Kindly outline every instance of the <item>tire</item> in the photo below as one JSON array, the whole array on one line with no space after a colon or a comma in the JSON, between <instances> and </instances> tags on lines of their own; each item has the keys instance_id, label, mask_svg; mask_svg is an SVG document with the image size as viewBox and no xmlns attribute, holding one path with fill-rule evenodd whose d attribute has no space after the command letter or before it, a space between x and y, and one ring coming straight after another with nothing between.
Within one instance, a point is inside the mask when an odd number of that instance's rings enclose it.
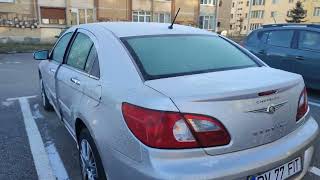
<instances>
[{"instance_id":1,"label":"tire","mask_svg":"<svg viewBox=\"0 0 320 180\"><path fill-rule=\"evenodd\" d=\"M48 111L52 111L53 109L52 105L50 103L46 93L45 90L42 79L40 79L41 94L42 102L42 103L44 110Z\"/></svg>"},{"instance_id":2,"label":"tire","mask_svg":"<svg viewBox=\"0 0 320 180\"><path fill-rule=\"evenodd\" d=\"M79 154L80 168L83 180L106 180L106 176L102 163L101 159L95 144L89 132L86 128L85 128L81 130L81 131L78 138L79 146ZM92 161L90 162L91 159L92 160L96 163L95 170L92 170L94 167L90 167L92 168L90 171L90 168L86 168L84 164L93 164ZM86 153L92 155L86 156L90 158L85 158L85 149L86 145L89 145L89 149L91 149L91 153ZM85 162L84 163L84 159L89 159L89 161ZM94 176L94 171L97 171L96 176ZM90 179L90 175L92 175Z\"/></svg>"}]
</instances>

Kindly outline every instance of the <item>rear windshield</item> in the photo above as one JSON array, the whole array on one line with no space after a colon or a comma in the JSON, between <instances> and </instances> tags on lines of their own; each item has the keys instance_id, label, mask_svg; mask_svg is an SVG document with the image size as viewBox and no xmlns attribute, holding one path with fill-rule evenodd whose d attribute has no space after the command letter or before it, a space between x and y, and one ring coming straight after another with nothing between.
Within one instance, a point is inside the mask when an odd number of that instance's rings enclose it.
<instances>
[{"instance_id":1,"label":"rear windshield","mask_svg":"<svg viewBox=\"0 0 320 180\"><path fill-rule=\"evenodd\" d=\"M122 38L122 40L138 65L146 81L147 80L171 77L210 72L235 69L260 66L247 55L230 43L219 36L201 35L163 35L161 36L146 36Z\"/></svg>"}]
</instances>

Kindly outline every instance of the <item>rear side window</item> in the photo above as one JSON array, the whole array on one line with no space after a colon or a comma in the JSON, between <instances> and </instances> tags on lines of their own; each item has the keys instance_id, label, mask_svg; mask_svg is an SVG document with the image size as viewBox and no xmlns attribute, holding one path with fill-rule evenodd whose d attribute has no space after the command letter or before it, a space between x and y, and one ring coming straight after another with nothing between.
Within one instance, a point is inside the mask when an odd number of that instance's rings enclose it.
<instances>
[{"instance_id":1,"label":"rear side window","mask_svg":"<svg viewBox=\"0 0 320 180\"><path fill-rule=\"evenodd\" d=\"M62 63L64 56L66 50L70 40L72 36L72 33L71 32L64 35L64 36L60 38L52 52L51 59L60 63Z\"/></svg>"},{"instance_id":2,"label":"rear side window","mask_svg":"<svg viewBox=\"0 0 320 180\"><path fill-rule=\"evenodd\" d=\"M301 31L299 37L299 49L309 50L313 50L320 51L320 33L316 32L308 31Z\"/></svg>"},{"instance_id":3,"label":"rear side window","mask_svg":"<svg viewBox=\"0 0 320 180\"><path fill-rule=\"evenodd\" d=\"M294 32L293 30L278 30L276 31L270 31L269 34L267 42L267 44L271 45L276 46L288 48L292 47L291 46L291 44Z\"/></svg>"},{"instance_id":4,"label":"rear side window","mask_svg":"<svg viewBox=\"0 0 320 180\"><path fill-rule=\"evenodd\" d=\"M217 36L191 35L163 35L161 36L153 36L131 37L122 39L124 43L134 58L146 80L193 74L234 69L259 66L256 62L236 47L227 41Z\"/></svg>"},{"instance_id":5,"label":"rear side window","mask_svg":"<svg viewBox=\"0 0 320 180\"><path fill-rule=\"evenodd\" d=\"M247 41L247 45L255 46L260 44L261 43L266 43L267 38L268 36L268 32L262 31L258 31L260 32L252 32L248 37Z\"/></svg>"},{"instance_id":6,"label":"rear side window","mask_svg":"<svg viewBox=\"0 0 320 180\"><path fill-rule=\"evenodd\" d=\"M90 51L93 44L89 37L82 33L78 33L72 45L68 56L67 63L69 65L75 68L82 70L84 70L86 62L87 59Z\"/></svg>"},{"instance_id":7,"label":"rear side window","mask_svg":"<svg viewBox=\"0 0 320 180\"><path fill-rule=\"evenodd\" d=\"M92 45L92 47L88 56L88 57L85 67L85 71L91 75L96 77L99 78L100 78L100 72L98 56L96 49L94 45Z\"/></svg>"}]
</instances>

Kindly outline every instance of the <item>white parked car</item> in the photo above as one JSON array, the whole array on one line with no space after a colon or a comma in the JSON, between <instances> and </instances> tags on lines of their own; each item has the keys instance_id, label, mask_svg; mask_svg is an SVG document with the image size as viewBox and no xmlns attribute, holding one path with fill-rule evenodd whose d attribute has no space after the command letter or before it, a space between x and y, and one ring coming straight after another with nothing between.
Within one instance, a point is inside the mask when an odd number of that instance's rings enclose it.
<instances>
[{"instance_id":1,"label":"white parked car","mask_svg":"<svg viewBox=\"0 0 320 180\"><path fill-rule=\"evenodd\" d=\"M34 54L35 59L40 60L39 71L44 108L49 109L53 107L79 146L79 154L83 179L137 179L141 180L152 179L219 179L282 180L290 178L302 178L306 173L312 159L314 142L318 134L318 124L310 115L304 81L300 75L270 68L251 53L233 42L219 35L195 28L178 25L174 25L173 29L168 29L168 24L118 22L120 23L101 23L76 26L67 30L56 43L52 51L39 51Z\"/></svg>"}]
</instances>

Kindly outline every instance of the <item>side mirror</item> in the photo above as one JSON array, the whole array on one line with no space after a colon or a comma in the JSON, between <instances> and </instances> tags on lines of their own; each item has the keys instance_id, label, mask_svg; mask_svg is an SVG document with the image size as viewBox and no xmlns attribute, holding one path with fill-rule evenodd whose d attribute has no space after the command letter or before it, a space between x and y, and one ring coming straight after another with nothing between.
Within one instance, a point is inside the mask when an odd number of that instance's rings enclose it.
<instances>
[{"instance_id":1,"label":"side mirror","mask_svg":"<svg viewBox=\"0 0 320 180\"><path fill-rule=\"evenodd\" d=\"M49 55L49 51L47 50L42 50L34 52L33 57L35 60L47 60Z\"/></svg>"}]
</instances>

